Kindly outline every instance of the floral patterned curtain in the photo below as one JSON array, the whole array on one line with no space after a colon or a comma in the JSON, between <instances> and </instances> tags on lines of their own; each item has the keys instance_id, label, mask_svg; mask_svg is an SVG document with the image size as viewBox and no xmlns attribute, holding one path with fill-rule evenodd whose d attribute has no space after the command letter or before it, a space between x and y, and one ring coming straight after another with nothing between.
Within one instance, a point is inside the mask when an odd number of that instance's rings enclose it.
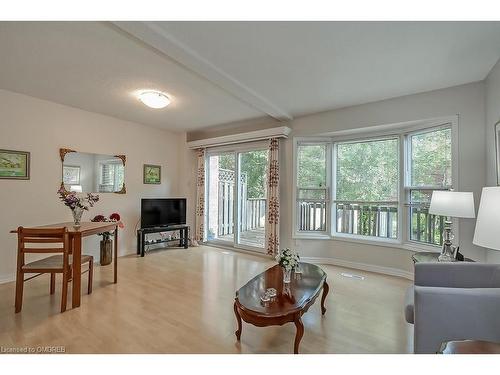
<instances>
[{"instance_id":1,"label":"floral patterned curtain","mask_svg":"<svg viewBox=\"0 0 500 375\"><path fill-rule=\"evenodd\" d=\"M268 254L275 257L279 250L279 218L280 210L279 206L280 202L279 195L279 140L276 138L271 138L269 145L269 161L268 168L267 191L268 198L266 232L266 249Z\"/></svg>"},{"instance_id":2,"label":"floral patterned curtain","mask_svg":"<svg viewBox=\"0 0 500 375\"><path fill-rule=\"evenodd\" d=\"M205 213L205 148L201 148L196 150L197 154L197 179L196 183L197 187L197 198L195 214L195 226L196 224L195 232L195 236L194 240L198 243L206 241L204 237L205 229L204 231Z\"/></svg>"}]
</instances>

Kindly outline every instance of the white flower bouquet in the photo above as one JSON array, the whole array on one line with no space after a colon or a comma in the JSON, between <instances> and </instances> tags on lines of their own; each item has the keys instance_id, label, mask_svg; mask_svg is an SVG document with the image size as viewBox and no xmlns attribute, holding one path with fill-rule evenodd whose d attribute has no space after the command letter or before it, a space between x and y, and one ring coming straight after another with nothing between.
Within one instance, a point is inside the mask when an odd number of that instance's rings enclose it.
<instances>
[{"instance_id":1,"label":"white flower bouquet","mask_svg":"<svg viewBox=\"0 0 500 375\"><path fill-rule=\"evenodd\" d=\"M288 248L282 250L277 254L276 259L277 260L279 265L285 269L285 270L290 271L297 268L299 264L300 259L298 253Z\"/></svg>"}]
</instances>

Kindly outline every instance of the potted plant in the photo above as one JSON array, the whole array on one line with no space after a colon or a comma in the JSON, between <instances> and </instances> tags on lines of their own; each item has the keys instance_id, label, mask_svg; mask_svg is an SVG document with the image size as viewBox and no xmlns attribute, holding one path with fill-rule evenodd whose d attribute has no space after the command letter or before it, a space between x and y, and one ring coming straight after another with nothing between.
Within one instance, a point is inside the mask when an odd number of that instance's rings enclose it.
<instances>
[{"instance_id":1,"label":"potted plant","mask_svg":"<svg viewBox=\"0 0 500 375\"><path fill-rule=\"evenodd\" d=\"M113 256L112 255L113 241L111 238L112 232L105 232L97 234L103 237L100 243L100 265L104 266L110 264L112 261ZM121 217L118 213L114 213L107 217L101 215L97 215L90 221L95 222L119 222L118 226L123 229L124 225L120 221Z\"/></svg>"},{"instance_id":2,"label":"potted plant","mask_svg":"<svg viewBox=\"0 0 500 375\"><path fill-rule=\"evenodd\" d=\"M291 279L291 272L299 266L299 257L297 253L288 248L282 250L278 253L276 258L279 264L283 269L283 280L285 284L290 283Z\"/></svg>"},{"instance_id":3,"label":"potted plant","mask_svg":"<svg viewBox=\"0 0 500 375\"><path fill-rule=\"evenodd\" d=\"M74 228L79 228L81 224L81 218L84 211L88 211L90 207L93 207L95 203L99 201L99 195L90 193L84 194L79 194L74 192L70 192L66 191L62 186L58 191L59 199L67 206L71 209L73 217L74 223Z\"/></svg>"}]
</instances>

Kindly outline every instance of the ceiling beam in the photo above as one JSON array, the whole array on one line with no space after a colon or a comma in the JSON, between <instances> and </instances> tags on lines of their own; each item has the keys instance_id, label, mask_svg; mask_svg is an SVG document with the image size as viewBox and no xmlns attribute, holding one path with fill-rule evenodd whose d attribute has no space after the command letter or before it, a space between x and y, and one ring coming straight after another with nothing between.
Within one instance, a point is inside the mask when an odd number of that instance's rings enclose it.
<instances>
[{"instance_id":1,"label":"ceiling beam","mask_svg":"<svg viewBox=\"0 0 500 375\"><path fill-rule=\"evenodd\" d=\"M111 22L117 27L174 60L186 68L211 82L248 105L280 121L289 121L293 119L291 115L271 102L267 99L214 65L188 46L179 41L158 24L154 22L134 21L135 22L124 21L122 22Z\"/></svg>"}]
</instances>

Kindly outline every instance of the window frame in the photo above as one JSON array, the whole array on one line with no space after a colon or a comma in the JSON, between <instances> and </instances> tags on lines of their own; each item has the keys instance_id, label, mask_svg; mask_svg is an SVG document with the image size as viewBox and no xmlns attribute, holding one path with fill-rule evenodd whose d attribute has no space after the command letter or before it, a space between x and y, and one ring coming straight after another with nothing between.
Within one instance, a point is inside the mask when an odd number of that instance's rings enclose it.
<instances>
[{"instance_id":1,"label":"window frame","mask_svg":"<svg viewBox=\"0 0 500 375\"><path fill-rule=\"evenodd\" d=\"M331 159L332 159L332 171L331 175L332 185L331 216L331 223L330 234L333 238L337 237L380 242L396 244L401 242L401 213L401 193L400 188L402 176L401 173L401 139L399 134L389 134L382 136L378 136L358 137L350 139L341 139L343 140L334 139L333 143ZM337 158L336 152L338 144L371 142L381 141L394 139L398 140L398 200L389 202L398 207L398 233L397 238L393 239L371 236L338 232L337 229L336 204L343 200L336 200L336 194L337 182L336 178ZM357 201L354 203L368 203L364 201ZM377 203L384 203L384 201L380 201Z\"/></svg>"},{"instance_id":2,"label":"window frame","mask_svg":"<svg viewBox=\"0 0 500 375\"><path fill-rule=\"evenodd\" d=\"M331 208L332 190L331 185L332 179L331 175L332 171L331 155L332 143L330 137L295 137L293 144L293 177L292 194L293 198L292 211L293 225L292 232L292 238L314 238L327 239L331 238L330 232L331 220ZM300 189L298 185L298 148L303 145L326 145L325 186L326 191L325 198L326 209L325 218L325 231L298 231L298 215L297 204L300 199L298 195Z\"/></svg>"},{"instance_id":3,"label":"window frame","mask_svg":"<svg viewBox=\"0 0 500 375\"><path fill-rule=\"evenodd\" d=\"M440 246L432 245L410 240L410 211L407 188L409 188L407 182L408 148L406 143L410 135L446 128L451 128L451 139L452 187L460 191L459 182L458 135L459 116L455 115L407 122L332 132L320 137L293 137L293 143L292 226L292 240L309 239L335 240L398 248L413 251L440 251ZM335 200L335 158L334 152L336 143L352 142L388 138L399 137L399 176L398 199L398 239L393 239L340 233L336 232L336 210L334 210ZM297 169L298 165L298 144L316 144L327 143L327 179L326 183L329 193L329 202L327 206L326 233L314 231L298 231L297 203L298 193ZM459 229L458 220L452 219L452 225L456 241L459 241Z\"/></svg>"},{"instance_id":4,"label":"window frame","mask_svg":"<svg viewBox=\"0 0 500 375\"><path fill-rule=\"evenodd\" d=\"M269 144L265 141L255 141L253 142L247 142L239 144L232 144L207 148L205 154L205 189L204 193L205 199L205 209L204 222L205 238L208 238L209 222L209 215L208 211L209 199L209 186L210 172L209 163L210 157L223 154L233 154L235 158L235 176L240 176L240 164L238 159L240 154L251 151L269 151ZM233 230L233 241L226 241L218 239L207 240L206 243L216 246L227 248L237 249L250 252L254 254L266 254L265 243L263 247L251 246L240 243L240 229L237 221L240 216L240 204L233 204L233 219L235 226ZM234 202L239 202L240 198L239 190L239 180L233 186L233 192ZM267 238L267 229L264 227L264 238ZM266 193L266 201L268 201L268 197ZM267 219L267 208L266 210L266 221Z\"/></svg>"},{"instance_id":5,"label":"window frame","mask_svg":"<svg viewBox=\"0 0 500 375\"><path fill-rule=\"evenodd\" d=\"M455 171L456 161L456 143L454 137L454 133L453 123L447 123L441 125L423 128L404 133L404 183L402 192L404 196L404 205L406 209L405 217L406 221L405 228L405 241L407 244L425 248L429 251L441 248L441 245L430 244L411 239L411 192L421 190L443 190L447 191L455 187L458 179L455 177L458 172L458 167ZM424 134L445 129L450 129L451 133L451 164L452 172L451 186L445 186L441 187L433 186L413 186L411 183L411 175L412 171L411 164L412 156L411 137L417 135ZM459 241L458 228L458 220L452 219L453 232L457 241Z\"/></svg>"}]
</instances>

